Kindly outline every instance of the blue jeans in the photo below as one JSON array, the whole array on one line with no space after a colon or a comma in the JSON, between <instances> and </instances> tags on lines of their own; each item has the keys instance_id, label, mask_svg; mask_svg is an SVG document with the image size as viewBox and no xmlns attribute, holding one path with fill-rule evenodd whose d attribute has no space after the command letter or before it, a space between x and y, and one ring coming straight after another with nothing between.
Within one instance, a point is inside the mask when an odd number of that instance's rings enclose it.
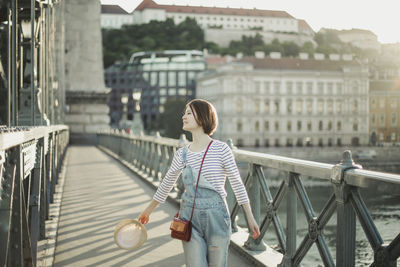
<instances>
[{"instance_id":1,"label":"blue jeans","mask_svg":"<svg viewBox=\"0 0 400 267\"><path fill-rule=\"evenodd\" d=\"M226 202L206 179L201 174L197 191L194 211L192 221L192 236L189 242L182 241L185 257L186 267L227 267L227 261L228 251L231 234L231 222ZM180 212L179 217L188 221L191 215L198 172L187 165L182 172L182 177L185 187L185 192L182 197ZM183 152L184 160L186 160L186 151Z\"/></svg>"}]
</instances>

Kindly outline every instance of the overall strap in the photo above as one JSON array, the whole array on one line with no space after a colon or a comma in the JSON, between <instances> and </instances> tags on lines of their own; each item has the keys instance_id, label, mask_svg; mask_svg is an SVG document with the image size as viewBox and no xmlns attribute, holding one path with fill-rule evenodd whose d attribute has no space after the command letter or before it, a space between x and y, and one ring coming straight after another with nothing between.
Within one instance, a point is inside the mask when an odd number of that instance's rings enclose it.
<instances>
[{"instance_id":1,"label":"overall strap","mask_svg":"<svg viewBox=\"0 0 400 267\"><path fill-rule=\"evenodd\" d=\"M187 152L188 146L184 146L183 148L182 155L184 165L186 165Z\"/></svg>"},{"instance_id":2,"label":"overall strap","mask_svg":"<svg viewBox=\"0 0 400 267\"><path fill-rule=\"evenodd\" d=\"M211 144L212 144L213 140L212 139L208 146L204 154L201 164L198 175L196 186L194 200L191 214L190 221L192 221L193 214L194 210L195 204L196 195L199 181L201 171L205 157L208 151Z\"/></svg>"}]
</instances>

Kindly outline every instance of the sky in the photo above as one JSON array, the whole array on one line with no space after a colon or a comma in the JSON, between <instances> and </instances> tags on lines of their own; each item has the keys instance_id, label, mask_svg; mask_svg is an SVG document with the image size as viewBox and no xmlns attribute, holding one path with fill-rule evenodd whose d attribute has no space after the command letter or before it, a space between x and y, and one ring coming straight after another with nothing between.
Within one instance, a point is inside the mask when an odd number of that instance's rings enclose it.
<instances>
[{"instance_id":1,"label":"sky","mask_svg":"<svg viewBox=\"0 0 400 267\"><path fill-rule=\"evenodd\" d=\"M282 10L287 12L294 17L298 19L304 19L317 33L321 28L346 29L356 28L369 30L376 34L380 43L393 43L400 42L400 24L399 20L400 0L332 0L328 1L324 0L252 0L245 1L241 0L153 0L158 4L167 4L201 6L210 6L240 8L254 8L268 10ZM117 4L129 12L133 11L143 0L101 0L101 4Z\"/></svg>"}]
</instances>

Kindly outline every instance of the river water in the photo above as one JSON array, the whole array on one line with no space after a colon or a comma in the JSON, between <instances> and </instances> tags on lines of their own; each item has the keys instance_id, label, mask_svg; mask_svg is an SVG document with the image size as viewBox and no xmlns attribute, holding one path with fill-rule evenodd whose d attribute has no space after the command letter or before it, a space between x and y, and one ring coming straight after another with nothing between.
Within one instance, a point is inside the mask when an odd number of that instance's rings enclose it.
<instances>
[{"instance_id":1,"label":"river water","mask_svg":"<svg viewBox=\"0 0 400 267\"><path fill-rule=\"evenodd\" d=\"M400 233L400 192L388 194L378 192L374 189L360 189L360 193L381 236L384 242L388 244ZM324 181L307 183L307 181L303 183L314 210L317 217L318 215L333 192L333 188L328 182ZM357 218L356 222L356 266L369 266L373 261L373 251L361 226ZM336 262L336 211L330 220L323 230L323 234L330 251L332 257ZM300 201L298 199L297 204L298 208L297 215L297 246L299 246L308 232L308 224ZM324 266L316 245L315 242L301 263L301 266ZM279 244L275 233L273 224L271 223L264 238L265 243L271 246L275 246ZM286 199L285 197L278 210L278 214L283 228L286 229ZM276 180L272 182L273 186L269 189L274 197L279 181ZM245 227L243 216L239 215L238 225ZM261 220L265 217L265 211L262 211ZM396 265L400 267L400 260Z\"/></svg>"}]
</instances>

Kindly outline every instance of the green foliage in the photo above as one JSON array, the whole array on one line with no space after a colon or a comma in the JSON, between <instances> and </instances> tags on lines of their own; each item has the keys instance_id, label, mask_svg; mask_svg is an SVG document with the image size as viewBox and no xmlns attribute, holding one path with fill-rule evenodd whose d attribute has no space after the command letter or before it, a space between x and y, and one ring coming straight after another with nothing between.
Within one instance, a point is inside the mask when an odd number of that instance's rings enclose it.
<instances>
[{"instance_id":1,"label":"green foliage","mask_svg":"<svg viewBox=\"0 0 400 267\"><path fill-rule=\"evenodd\" d=\"M306 42L301 46L291 41L280 42L277 38L273 40L269 43L265 43L262 36L258 33L251 36L242 36L241 40L234 40L229 43L228 47L221 47L214 42L206 42L204 38L204 32L194 19L187 18L177 26L171 18L164 21L152 21L146 24L136 25L124 25L120 30L110 29L103 29L103 46L104 66L107 67L118 61L128 61L132 53L140 51L175 50L182 50L193 49L200 50L207 49L210 54L229 55L235 56L236 54L241 53L246 56L253 56L256 51L264 51L267 55L271 52L279 52L285 57L296 57L301 52L307 53L311 56L315 53L322 53L327 56L332 53L348 54L353 54L360 58L372 57L377 56L371 51L365 51L342 42L338 37L334 30L330 31L316 33L314 39L316 46L310 41ZM252 30L259 30L253 27Z\"/></svg>"},{"instance_id":2,"label":"green foliage","mask_svg":"<svg viewBox=\"0 0 400 267\"><path fill-rule=\"evenodd\" d=\"M162 134L162 135L166 137L178 139L183 132L182 127L182 116L184 109L186 105L186 100L180 99L169 98L164 104L164 111L161 115L157 123L160 128L158 129Z\"/></svg>"},{"instance_id":3,"label":"green foliage","mask_svg":"<svg viewBox=\"0 0 400 267\"><path fill-rule=\"evenodd\" d=\"M300 52L307 53L310 55L314 54L315 50L314 45L313 46L312 42L308 41L307 43L306 41L300 49Z\"/></svg>"},{"instance_id":4,"label":"green foliage","mask_svg":"<svg viewBox=\"0 0 400 267\"><path fill-rule=\"evenodd\" d=\"M185 18L187 19L176 26L172 18L162 22L158 21L152 21L146 24L136 25L125 25L120 29L102 29L104 66L107 67L118 61L128 61L133 52L144 51L148 51L182 49L193 49L202 50L205 46L204 33L195 20L190 18Z\"/></svg>"}]
</instances>

